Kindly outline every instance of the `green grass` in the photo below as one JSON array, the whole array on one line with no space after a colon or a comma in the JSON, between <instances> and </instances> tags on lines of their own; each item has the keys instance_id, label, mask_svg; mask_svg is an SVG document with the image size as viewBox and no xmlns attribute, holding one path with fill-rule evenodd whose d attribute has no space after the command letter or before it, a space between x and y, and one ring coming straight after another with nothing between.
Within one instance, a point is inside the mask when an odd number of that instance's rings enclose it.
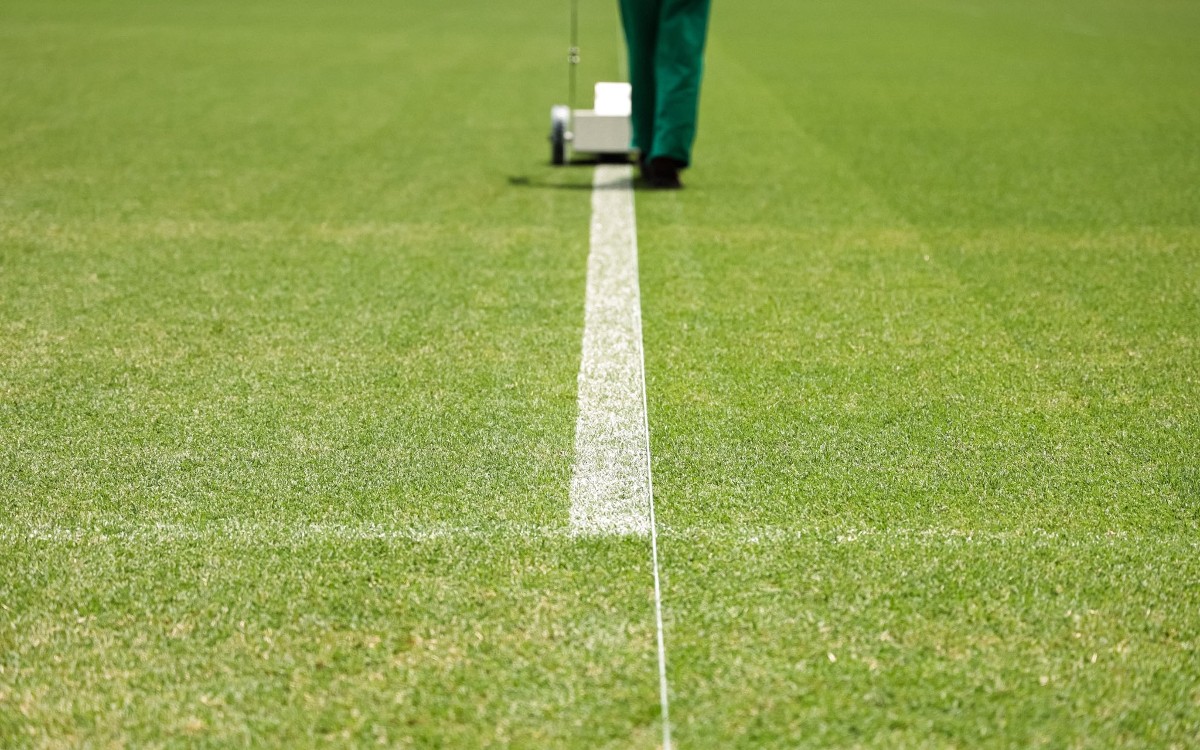
<instances>
[{"instance_id":1,"label":"green grass","mask_svg":"<svg viewBox=\"0 0 1200 750\"><path fill-rule=\"evenodd\" d=\"M6 704L0 728L8 746L159 744L198 746L416 745L475 746L490 744L600 746L616 737L630 744L652 744L658 707L651 681L637 678L654 672L654 621L646 617L645 578L650 574L642 545L635 542L586 543L519 533L378 536L272 525L167 533L153 529L127 538L87 533L83 538L6 542L5 568L21 571L24 585L5 597L7 608L19 613L20 638L5 647Z\"/></svg>"},{"instance_id":2,"label":"green grass","mask_svg":"<svg viewBox=\"0 0 1200 750\"><path fill-rule=\"evenodd\" d=\"M0 22L0 746L471 746L654 747L660 736L649 556L644 540L573 540L566 531L592 170L547 167L546 112L565 97L565 9L556 4L84 2L7 2ZM648 379L674 733L682 747L1188 747L1200 733L1200 349L1200 10L1185 1L788 2L715 7L699 142L682 194L637 194ZM617 72L614 9L586 4L583 87Z\"/></svg>"}]
</instances>

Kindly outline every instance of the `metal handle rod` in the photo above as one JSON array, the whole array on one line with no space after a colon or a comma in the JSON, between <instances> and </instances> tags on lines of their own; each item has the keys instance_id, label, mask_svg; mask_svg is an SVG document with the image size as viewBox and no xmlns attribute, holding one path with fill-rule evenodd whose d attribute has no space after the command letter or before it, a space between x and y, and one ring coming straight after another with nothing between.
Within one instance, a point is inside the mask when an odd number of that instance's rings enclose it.
<instances>
[{"instance_id":1,"label":"metal handle rod","mask_svg":"<svg viewBox=\"0 0 1200 750\"><path fill-rule=\"evenodd\" d=\"M580 60L580 52L578 44L578 10L579 0L571 0L570 7L570 45L568 53L569 73L569 79L568 104L571 110L575 110L576 82L576 70Z\"/></svg>"}]
</instances>

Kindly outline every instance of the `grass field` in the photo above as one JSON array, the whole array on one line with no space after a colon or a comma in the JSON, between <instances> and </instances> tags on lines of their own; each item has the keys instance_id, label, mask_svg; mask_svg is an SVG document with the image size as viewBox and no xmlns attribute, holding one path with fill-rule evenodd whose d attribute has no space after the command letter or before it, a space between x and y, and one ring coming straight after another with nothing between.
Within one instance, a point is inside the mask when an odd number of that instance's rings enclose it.
<instances>
[{"instance_id":1,"label":"grass field","mask_svg":"<svg viewBox=\"0 0 1200 750\"><path fill-rule=\"evenodd\" d=\"M656 747L661 736L650 556L645 538L575 538L568 525L592 169L548 167L547 111L565 96L566 7L563 2L6 0L0 7L0 747L414 746ZM1200 735L1200 4L1183 0L765 0L715 5L698 145L684 192L636 194L645 348L672 729L678 747L1190 747ZM584 74L607 79L620 70L614 3L585 0Z\"/></svg>"}]
</instances>

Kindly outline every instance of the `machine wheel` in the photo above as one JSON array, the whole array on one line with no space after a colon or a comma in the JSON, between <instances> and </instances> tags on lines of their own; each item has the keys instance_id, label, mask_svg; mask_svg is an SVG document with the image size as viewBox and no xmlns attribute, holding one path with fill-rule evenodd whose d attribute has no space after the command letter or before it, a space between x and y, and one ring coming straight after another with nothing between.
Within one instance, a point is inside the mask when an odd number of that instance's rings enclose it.
<instances>
[{"instance_id":1,"label":"machine wheel","mask_svg":"<svg viewBox=\"0 0 1200 750\"><path fill-rule=\"evenodd\" d=\"M569 117L569 108L562 105L555 105L551 111L551 131L549 136L551 144L551 163L555 165L562 165L566 163L566 145L568 138L567 129Z\"/></svg>"}]
</instances>

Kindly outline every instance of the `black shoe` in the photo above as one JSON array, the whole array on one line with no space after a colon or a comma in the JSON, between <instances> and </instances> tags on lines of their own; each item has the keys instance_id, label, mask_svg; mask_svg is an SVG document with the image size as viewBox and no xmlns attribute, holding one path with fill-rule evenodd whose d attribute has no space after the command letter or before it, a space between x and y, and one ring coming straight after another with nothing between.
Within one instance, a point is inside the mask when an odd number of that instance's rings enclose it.
<instances>
[{"instance_id":1,"label":"black shoe","mask_svg":"<svg viewBox=\"0 0 1200 750\"><path fill-rule=\"evenodd\" d=\"M655 157L645 164L642 170L642 176L647 186L654 189L679 189L683 187L679 177L679 171L684 166L683 162L667 157Z\"/></svg>"}]
</instances>

